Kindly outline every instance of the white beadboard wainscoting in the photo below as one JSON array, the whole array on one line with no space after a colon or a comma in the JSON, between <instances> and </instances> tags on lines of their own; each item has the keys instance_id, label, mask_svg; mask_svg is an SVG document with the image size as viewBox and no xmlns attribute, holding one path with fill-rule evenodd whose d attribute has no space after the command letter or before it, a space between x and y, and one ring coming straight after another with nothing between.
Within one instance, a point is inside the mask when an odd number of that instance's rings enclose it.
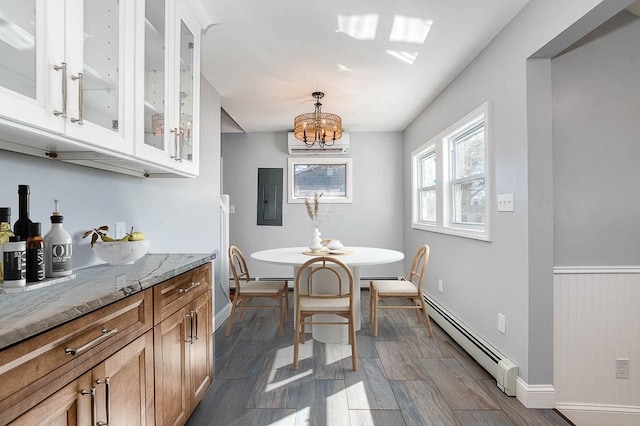
<instances>
[{"instance_id":1,"label":"white beadboard wainscoting","mask_svg":"<svg viewBox=\"0 0 640 426\"><path fill-rule=\"evenodd\" d=\"M554 267L554 382L556 393L556 408L578 425L640 425L640 266L626 267ZM616 379L616 358L629 358L629 379Z\"/></svg>"}]
</instances>

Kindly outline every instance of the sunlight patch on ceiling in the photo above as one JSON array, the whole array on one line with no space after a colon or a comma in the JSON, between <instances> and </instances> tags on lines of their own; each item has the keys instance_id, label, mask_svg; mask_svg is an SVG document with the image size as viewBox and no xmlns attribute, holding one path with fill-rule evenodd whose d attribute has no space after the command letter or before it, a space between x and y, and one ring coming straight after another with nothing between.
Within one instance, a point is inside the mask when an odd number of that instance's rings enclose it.
<instances>
[{"instance_id":1,"label":"sunlight patch on ceiling","mask_svg":"<svg viewBox=\"0 0 640 426\"><path fill-rule=\"evenodd\" d=\"M344 65L340 64L337 64L338 71L341 72L352 72L353 70Z\"/></svg>"},{"instance_id":2,"label":"sunlight patch on ceiling","mask_svg":"<svg viewBox=\"0 0 640 426\"><path fill-rule=\"evenodd\" d=\"M395 15L389 39L389 41L396 42L401 42L415 44L423 44L428 34L433 23L433 21L419 18L399 15Z\"/></svg>"},{"instance_id":3,"label":"sunlight patch on ceiling","mask_svg":"<svg viewBox=\"0 0 640 426\"><path fill-rule=\"evenodd\" d=\"M410 65L413 65L419 53L415 52L411 52L392 50L386 50L386 53L397 59Z\"/></svg>"},{"instance_id":4,"label":"sunlight patch on ceiling","mask_svg":"<svg viewBox=\"0 0 640 426\"><path fill-rule=\"evenodd\" d=\"M374 40L376 35L379 15L375 14L364 14L362 15L338 15L338 27L337 32L343 33L355 39L364 41L369 40Z\"/></svg>"}]
</instances>

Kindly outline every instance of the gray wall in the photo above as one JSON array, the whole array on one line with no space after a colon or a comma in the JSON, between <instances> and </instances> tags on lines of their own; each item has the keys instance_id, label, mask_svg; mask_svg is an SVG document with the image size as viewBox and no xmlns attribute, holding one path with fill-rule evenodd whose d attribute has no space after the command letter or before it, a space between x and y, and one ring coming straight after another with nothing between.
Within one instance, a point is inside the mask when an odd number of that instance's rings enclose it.
<instances>
[{"instance_id":1,"label":"gray wall","mask_svg":"<svg viewBox=\"0 0 640 426\"><path fill-rule=\"evenodd\" d=\"M220 176L219 166L220 140L220 98L216 90L203 78L201 88L202 92L201 159L199 178L143 179L0 150L0 167L2 178L0 182L0 205L12 207L12 223L18 218L17 188L19 184L30 184L30 216L32 220L42 222L43 234L51 228L49 217L53 209L53 198L59 199L64 219L64 228L72 235L74 248L73 262L76 269L102 263L93 253L88 240L81 238L84 231L105 224L113 230L116 221L124 221L129 226L145 232L150 242L150 253L209 253L219 251L219 198Z\"/></svg>"},{"instance_id":2,"label":"gray wall","mask_svg":"<svg viewBox=\"0 0 640 426\"><path fill-rule=\"evenodd\" d=\"M555 229L554 252L556 266L582 266L586 265L609 266L637 265L640 255L638 214L640 207L639 180L640 136L640 92L637 87L640 74L640 18L627 12L623 12L592 33L571 49L552 61L554 165L554 223Z\"/></svg>"},{"instance_id":3,"label":"gray wall","mask_svg":"<svg viewBox=\"0 0 640 426\"><path fill-rule=\"evenodd\" d=\"M515 193L515 211L511 213L497 212L494 199L492 242L484 242L412 229L410 214L410 190L405 186L404 207L405 252L422 243L430 244L432 251L426 282L426 291L517 364L520 368L520 376L529 384L549 384L553 382L553 352L552 323L549 318L552 305L551 257L530 251L536 247L552 247L551 217L541 222L544 226L540 236L529 225L529 214L543 212L550 216L549 201L537 195L530 197L529 191L551 186L542 176L551 172L551 164L545 150L551 152L547 136L546 148L532 148L530 139L536 132L549 133L549 117L535 117L535 133L529 133L528 122L532 117L526 109L534 107L544 116L543 102L550 104L549 84L542 79L528 86L527 59L543 47L568 46L614 13L628 5L630 1L609 1L556 2L549 0L532 0L522 11L491 43L415 120L404 132L404 158L405 182L410 180L410 152L484 102L489 100L495 194ZM506 315L506 336L497 331L497 313ZM535 88L547 91L530 103L526 92ZM529 271L532 265L545 270L547 274L541 276ZM528 69L535 73L545 73L543 64ZM437 279L443 279L444 293L437 292ZM580 20L588 13L590 19Z\"/></svg>"},{"instance_id":4,"label":"gray wall","mask_svg":"<svg viewBox=\"0 0 640 426\"><path fill-rule=\"evenodd\" d=\"M292 277L293 272L290 267L271 265L250 259L250 253L270 248L293 246L309 246L312 229L303 204L288 204L286 195L287 185L287 133L222 134L223 180L223 192L230 195L231 205L235 206L235 214L230 215L230 243L238 246L247 258L252 275L266 277ZM321 204L321 209L335 209L333 219L320 225L322 236L339 238L346 246L371 246L403 250L402 222L402 174L397 172L402 168L402 141L400 133L350 133L351 156L353 160L353 204ZM283 168L284 182L283 226L256 226L257 202L257 168ZM396 276L404 271L403 264L399 263L361 268L361 276Z\"/></svg>"}]
</instances>

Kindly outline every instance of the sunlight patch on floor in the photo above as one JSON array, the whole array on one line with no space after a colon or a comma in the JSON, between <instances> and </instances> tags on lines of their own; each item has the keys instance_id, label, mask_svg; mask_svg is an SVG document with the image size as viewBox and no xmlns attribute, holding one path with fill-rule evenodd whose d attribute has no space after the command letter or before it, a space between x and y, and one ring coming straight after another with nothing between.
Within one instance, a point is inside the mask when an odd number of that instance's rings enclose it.
<instances>
[{"instance_id":1,"label":"sunlight patch on floor","mask_svg":"<svg viewBox=\"0 0 640 426\"><path fill-rule=\"evenodd\" d=\"M349 345L339 344L334 344L327 343L325 346L325 354L326 366L340 361L350 356L351 356L351 350ZM343 350L343 346L346 346L348 349L348 351Z\"/></svg>"},{"instance_id":2,"label":"sunlight patch on floor","mask_svg":"<svg viewBox=\"0 0 640 426\"><path fill-rule=\"evenodd\" d=\"M347 397L350 408L355 409L364 410L371 409L364 382L360 381L346 388Z\"/></svg>"},{"instance_id":3,"label":"sunlight patch on floor","mask_svg":"<svg viewBox=\"0 0 640 426\"><path fill-rule=\"evenodd\" d=\"M283 372L286 373L293 362L293 345L278 349L274 358L269 372L269 376L264 391L269 392L296 381L313 374L313 370L309 369L305 371L301 371L289 377L277 380L277 377L283 376ZM300 345L299 360L311 358L313 354L313 341L309 340L305 345Z\"/></svg>"},{"instance_id":4,"label":"sunlight patch on floor","mask_svg":"<svg viewBox=\"0 0 640 426\"><path fill-rule=\"evenodd\" d=\"M349 417L349 409L346 390L344 389L326 397L326 425L335 425L350 424Z\"/></svg>"}]
</instances>

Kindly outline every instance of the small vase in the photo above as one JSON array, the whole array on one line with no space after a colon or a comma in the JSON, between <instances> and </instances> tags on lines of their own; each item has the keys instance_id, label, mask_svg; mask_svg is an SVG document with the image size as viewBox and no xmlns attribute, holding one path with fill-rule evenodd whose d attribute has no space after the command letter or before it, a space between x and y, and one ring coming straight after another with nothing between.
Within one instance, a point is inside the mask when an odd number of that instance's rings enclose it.
<instances>
[{"instance_id":1,"label":"small vase","mask_svg":"<svg viewBox=\"0 0 640 426\"><path fill-rule=\"evenodd\" d=\"M321 250L323 246L322 247L321 241L322 241L320 237L321 234L318 228L319 227L314 227L312 235L311 243L308 248L313 252L316 252Z\"/></svg>"}]
</instances>

